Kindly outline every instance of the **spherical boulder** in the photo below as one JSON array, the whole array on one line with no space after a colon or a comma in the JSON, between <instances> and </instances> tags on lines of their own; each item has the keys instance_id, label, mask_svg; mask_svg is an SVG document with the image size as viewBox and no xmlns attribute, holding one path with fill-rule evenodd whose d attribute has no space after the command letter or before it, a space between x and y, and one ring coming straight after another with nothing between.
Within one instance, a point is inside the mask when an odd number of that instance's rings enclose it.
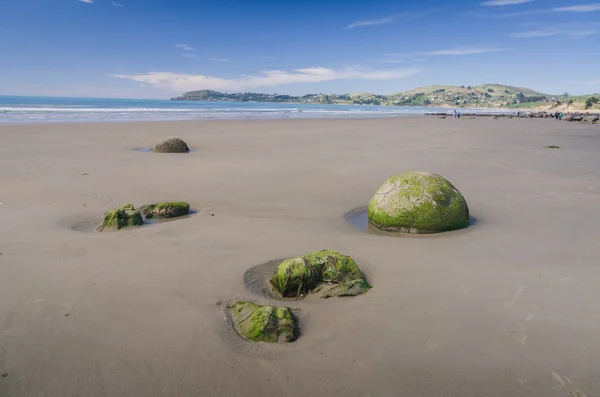
<instances>
[{"instance_id":1,"label":"spherical boulder","mask_svg":"<svg viewBox=\"0 0 600 397\"><path fill-rule=\"evenodd\" d=\"M408 233L435 233L460 229L469 226L469 211L466 200L458 190L446 179L436 174L421 172L406 172L390 178L381 186L369 203L368 212L369 223L377 228L388 231Z\"/></svg>"},{"instance_id":2,"label":"spherical boulder","mask_svg":"<svg viewBox=\"0 0 600 397\"><path fill-rule=\"evenodd\" d=\"M252 342L265 342L270 343L293 342L297 337L297 326L295 317L291 308L285 307L262 306L249 302L239 301L227 307L231 315L236 330L241 337Z\"/></svg>"},{"instance_id":3,"label":"spherical boulder","mask_svg":"<svg viewBox=\"0 0 600 397\"><path fill-rule=\"evenodd\" d=\"M321 297L323 298L361 295L370 288L354 259L335 251L329 250L323 250L308 254L302 257L292 258L287 259L280 263L270 279L271 284L275 292L284 297L297 297L303 294L321 292Z\"/></svg>"},{"instance_id":4,"label":"spherical boulder","mask_svg":"<svg viewBox=\"0 0 600 397\"><path fill-rule=\"evenodd\" d=\"M167 138L156 144L152 150L156 153L188 153L190 150L187 144L182 140L178 138L174 137L167 137Z\"/></svg>"}]
</instances>

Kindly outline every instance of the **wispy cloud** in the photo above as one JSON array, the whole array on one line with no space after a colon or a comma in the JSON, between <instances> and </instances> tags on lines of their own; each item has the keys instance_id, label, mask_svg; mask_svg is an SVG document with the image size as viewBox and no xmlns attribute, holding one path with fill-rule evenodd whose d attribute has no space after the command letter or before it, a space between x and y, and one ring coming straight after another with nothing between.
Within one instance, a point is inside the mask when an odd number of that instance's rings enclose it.
<instances>
[{"instance_id":1,"label":"wispy cloud","mask_svg":"<svg viewBox=\"0 0 600 397\"><path fill-rule=\"evenodd\" d=\"M569 81L570 84L583 85L600 85L600 77L599 79L595 79L584 81L573 80Z\"/></svg>"},{"instance_id":2,"label":"wispy cloud","mask_svg":"<svg viewBox=\"0 0 600 397\"><path fill-rule=\"evenodd\" d=\"M354 22L346 27L349 29L360 27L373 26L386 24L390 23L395 19L392 17L385 17L380 19L374 20L362 20Z\"/></svg>"},{"instance_id":3,"label":"wispy cloud","mask_svg":"<svg viewBox=\"0 0 600 397\"><path fill-rule=\"evenodd\" d=\"M439 12L445 8L438 8L436 9L429 9L429 10L417 13L403 13L391 15L386 16L382 18L374 20L362 20L356 21L346 26L346 29L351 29L355 28L388 24L395 21L407 21L417 19L425 16L431 14Z\"/></svg>"},{"instance_id":4,"label":"wispy cloud","mask_svg":"<svg viewBox=\"0 0 600 397\"><path fill-rule=\"evenodd\" d=\"M560 7L553 8L552 11L559 12L583 12L600 11L600 3L594 3L596 4L579 5Z\"/></svg>"},{"instance_id":5,"label":"wispy cloud","mask_svg":"<svg viewBox=\"0 0 600 397\"><path fill-rule=\"evenodd\" d=\"M120 3L114 2L112 2L112 5L118 7L124 7L124 5Z\"/></svg>"},{"instance_id":6,"label":"wispy cloud","mask_svg":"<svg viewBox=\"0 0 600 397\"><path fill-rule=\"evenodd\" d=\"M497 18L509 18L527 15L531 15L547 13L554 11L551 9L544 9L542 10L531 10L519 12L507 13L500 14L496 15L492 15L492 17Z\"/></svg>"},{"instance_id":7,"label":"wispy cloud","mask_svg":"<svg viewBox=\"0 0 600 397\"><path fill-rule=\"evenodd\" d=\"M407 78L419 73L420 69L413 68L409 69L377 70L361 70L354 68L332 69L320 67L296 69L290 72L276 70L264 71L255 76L245 76L235 79L231 79L209 76L184 74L168 72L150 72L145 74L129 75L118 74L113 76L118 78L131 80L141 83L145 83L161 89L172 91L185 91L203 89L209 89L223 91L242 91L262 87L271 87L289 84L306 83L316 83L337 80L394 80Z\"/></svg>"},{"instance_id":8,"label":"wispy cloud","mask_svg":"<svg viewBox=\"0 0 600 397\"><path fill-rule=\"evenodd\" d=\"M544 37L561 36L569 38L574 38L579 37L586 36L598 33L596 30L530 30L511 34L512 37L519 38L535 38Z\"/></svg>"},{"instance_id":9,"label":"wispy cloud","mask_svg":"<svg viewBox=\"0 0 600 397\"><path fill-rule=\"evenodd\" d=\"M509 50L504 48L482 47L459 47L455 48L449 49L426 52L422 53L422 55L463 55L480 54L494 52L508 51Z\"/></svg>"},{"instance_id":10,"label":"wispy cloud","mask_svg":"<svg viewBox=\"0 0 600 397\"><path fill-rule=\"evenodd\" d=\"M390 54L390 57L382 60L379 62L384 63L397 63L397 64L401 63L420 62L424 62L425 60L424 58L420 58L408 59L405 56L404 59L394 58L394 55Z\"/></svg>"},{"instance_id":11,"label":"wispy cloud","mask_svg":"<svg viewBox=\"0 0 600 397\"><path fill-rule=\"evenodd\" d=\"M183 49L185 51L194 51L196 50L192 47L185 44L176 44L175 47Z\"/></svg>"},{"instance_id":12,"label":"wispy cloud","mask_svg":"<svg viewBox=\"0 0 600 397\"><path fill-rule=\"evenodd\" d=\"M600 11L600 3L594 4L578 5L562 7L557 7L545 9L530 10L518 12L510 13L506 13L493 16L496 17L504 18L511 17L515 17L527 15L541 14L545 13L560 12L589 12Z\"/></svg>"},{"instance_id":13,"label":"wispy cloud","mask_svg":"<svg viewBox=\"0 0 600 397\"><path fill-rule=\"evenodd\" d=\"M481 3L481 5L486 6L499 6L514 5L528 3L533 1L535 0L488 0L490 1L485 1Z\"/></svg>"},{"instance_id":14,"label":"wispy cloud","mask_svg":"<svg viewBox=\"0 0 600 397\"><path fill-rule=\"evenodd\" d=\"M79 1L84 3L93 4L94 2L94 0L79 0Z\"/></svg>"},{"instance_id":15,"label":"wispy cloud","mask_svg":"<svg viewBox=\"0 0 600 397\"><path fill-rule=\"evenodd\" d=\"M224 58L218 58L210 57L206 59L217 62L228 62L231 60Z\"/></svg>"}]
</instances>

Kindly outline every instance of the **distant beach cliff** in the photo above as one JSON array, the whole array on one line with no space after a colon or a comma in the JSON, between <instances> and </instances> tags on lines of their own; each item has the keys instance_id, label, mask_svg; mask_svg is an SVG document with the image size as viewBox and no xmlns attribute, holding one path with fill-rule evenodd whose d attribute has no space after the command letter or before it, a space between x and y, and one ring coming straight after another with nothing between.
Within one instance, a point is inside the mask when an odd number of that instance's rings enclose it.
<instances>
[{"instance_id":1,"label":"distant beach cliff","mask_svg":"<svg viewBox=\"0 0 600 397\"><path fill-rule=\"evenodd\" d=\"M487 84L478 86L445 86L437 85L422 87L412 90L389 95L379 95L368 93L344 94L310 94L302 96L296 96L277 94L249 93L224 93L208 90L191 91L171 99L178 101L201 101L246 102L294 103L311 104L344 104L398 106L453 107L484 108L499 108L557 110L595 110L600 109L600 94L572 96L567 93L560 95L548 95L526 88L494 84Z\"/></svg>"}]
</instances>

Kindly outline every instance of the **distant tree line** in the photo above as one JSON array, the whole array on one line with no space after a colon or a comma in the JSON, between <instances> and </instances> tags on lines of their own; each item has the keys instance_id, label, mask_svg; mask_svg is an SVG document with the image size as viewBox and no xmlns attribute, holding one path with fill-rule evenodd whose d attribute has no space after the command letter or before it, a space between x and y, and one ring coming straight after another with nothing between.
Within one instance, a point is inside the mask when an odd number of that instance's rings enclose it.
<instances>
[{"instance_id":1,"label":"distant tree line","mask_svg":"<svg viewBox=\"0 0 600 397\"><path fill-rule=\"evenodd\" d=\"M599 103L600 101L600 99L597 97L592 96L588 98L587 99L585 103L585 109L589 109L595 104Z\"/></svg>"},{"instance_id":2,"label":"distant tree line","mask_svg":"<svg viewBox=\"0 0 600 397\"><path fill-rule=\"evenodd\" d=\"M516 96L517 101L521 103L528 103L545 101L546 100L546 96L542 95L536 96L527 96L522 93L518 93Z\"/></svg>"}]
</instances>

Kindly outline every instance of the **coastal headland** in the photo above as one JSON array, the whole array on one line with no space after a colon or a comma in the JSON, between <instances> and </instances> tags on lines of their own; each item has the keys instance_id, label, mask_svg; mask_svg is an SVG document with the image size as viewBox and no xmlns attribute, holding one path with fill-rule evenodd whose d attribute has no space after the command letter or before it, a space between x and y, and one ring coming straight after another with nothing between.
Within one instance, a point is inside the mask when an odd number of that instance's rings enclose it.
<instances>
[{"instance_id":1,"label":"coastal headland","mask_svg":"<svg viewBox=\"0 0 600 397\"><path fill-rule=\"evenodd\" d=\"M258 102L281 103L367 105L435 107L440 108L469 108L526 110L570 112L600 112L600 94L579 95L561 94L546 94L527 88L496 84L485 84L477 86L468 86L434 85L421 87L402 92L386 95L367 93L339 94L328 94L324 93L296 96L281 94L247 93L225 93L209 90L190 91L172 99L178 101Z\"/></svg>"}]
</instances>

